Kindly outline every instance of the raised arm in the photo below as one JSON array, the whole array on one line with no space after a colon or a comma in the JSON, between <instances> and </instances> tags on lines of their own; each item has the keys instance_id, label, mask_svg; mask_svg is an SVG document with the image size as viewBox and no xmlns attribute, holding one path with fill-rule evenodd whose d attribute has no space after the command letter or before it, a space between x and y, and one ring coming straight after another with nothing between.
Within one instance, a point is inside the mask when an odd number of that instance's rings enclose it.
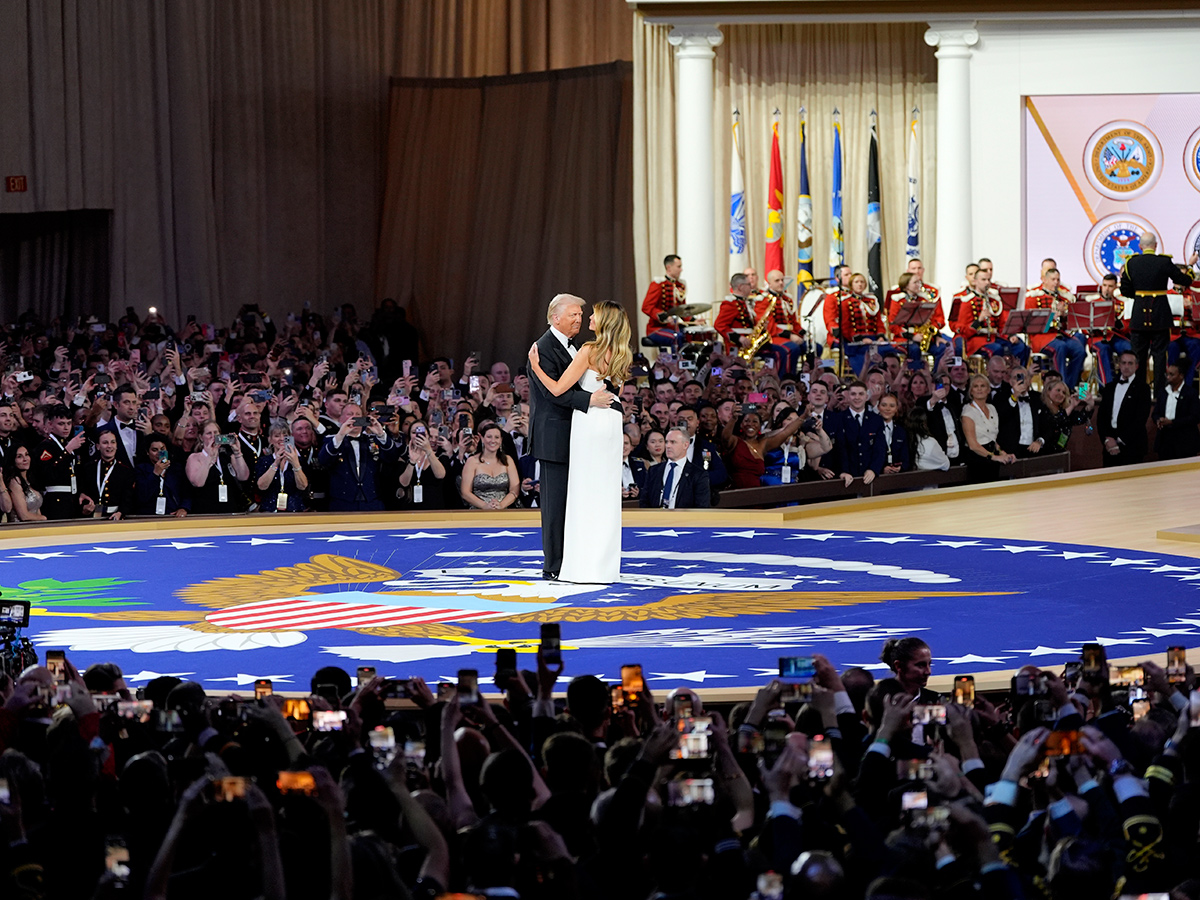
<instances>
[{"instance_id":1,"label":"raised arm","mask_svg":"<svg viewBox=\"0 0 1200 900\"><path fill-rule=\"evenodd\" d=\"M536 342L529 350L529 362L531 368L546 389L556 397L563 394L579 381L588 365L591 351L586 346L580 349L571 363L560 378L556 382L546 374L540 365L539 353Z\"/></svg>"}]
</instances>

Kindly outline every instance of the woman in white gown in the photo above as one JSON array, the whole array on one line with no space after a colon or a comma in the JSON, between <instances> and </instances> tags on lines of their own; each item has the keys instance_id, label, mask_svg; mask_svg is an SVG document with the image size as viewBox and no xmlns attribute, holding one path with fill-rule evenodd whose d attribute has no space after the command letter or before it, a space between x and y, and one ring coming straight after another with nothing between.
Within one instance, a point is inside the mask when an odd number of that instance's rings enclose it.
<instances>
[{"instance_id":1,"label":"woman in white gown","mask_svg":"<svg viewBox=\"0 0 1200 900\"><path fill-rule=\"evenodd\" d=\"M575 409L572 416L566 512L560 580L573 583L610 584L619 580L621 549L621 490L623 413L618 402L608 408L590 407L586 413ZM615 395L628 375L632 359L630 326L624 310L618 305L604 300L595 304L588 326L597 338L583 345L557 383L541 369L536 343L529 351L530 368L549 391L558 397L577 383L584 391L593 392L605 386L606 379L612 383L610 389Z\"/></svg>"}]
</instances>

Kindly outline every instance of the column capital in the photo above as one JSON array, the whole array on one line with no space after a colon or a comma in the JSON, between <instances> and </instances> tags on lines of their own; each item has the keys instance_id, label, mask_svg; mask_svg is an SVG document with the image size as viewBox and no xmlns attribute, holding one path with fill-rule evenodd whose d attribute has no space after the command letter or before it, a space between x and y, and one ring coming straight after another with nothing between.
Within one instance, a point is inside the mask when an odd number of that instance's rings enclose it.
<instances>
[{"instance_id":1,"label":"column capital","mask_svg":"<svg viewBox=\"0 0 1200 900\"><path fill-rule=\"evenodd\" d=\"M711 59L715 57L715 48L723 43L723 33L716 26L675 25L668 35L668 42L675 47L677 58L706 58Z\"/></svg>"},{"instance_id":2,"label":"column capital","mask_svg":"<svg viewBox=\"0 0 1200 900\"><path fill-rule=\"evenodd\" d=\"M932 21L924 36L926 44L937 49L939 59L943 56L959 56L965 58L970 57L971 49L979 42L979 34L976 28L976 22L969 20Z\"/></svg>"}]
</instances>

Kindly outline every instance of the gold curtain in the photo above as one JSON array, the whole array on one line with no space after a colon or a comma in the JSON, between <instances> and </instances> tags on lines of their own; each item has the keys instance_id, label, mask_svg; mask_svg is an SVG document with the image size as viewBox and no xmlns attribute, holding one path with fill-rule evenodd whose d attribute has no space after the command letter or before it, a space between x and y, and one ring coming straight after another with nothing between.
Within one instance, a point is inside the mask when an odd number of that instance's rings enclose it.
<instances>
[{"instance_id":1,"label":"gold curtain","mask_svg":"<svg viewBox=\"0 0 1200 900\"><path fill-rule=\"evenodd\" d=\"M780 145L784 179L784 255L786 275L796 275L796 213L799 182L799 108L806 107L806 138L814 237L813 268L816 278L829 275L833 141L832 113L836 107L841 113L843 162L843 227L846 263L861 272L867 265L866 227L867 177L871 110L878 113L883 242L882 251L884 285L893 285L906 264L908 185L906 168L910 110L920 108L918 135L921 254L927 268L933 266L935 189L936 58L923 39L924 26L916 24L845 25L841 24L722 26L725 41L716 49L714 179L718 225L712 260L718 284L727 283L732 110L740 110L746 196L748 257L762 276L773 112L780 109ZM635 25L635 265L640 288L661 271L661 257L674 250L675 163L672 48L666 42L669 26L647 25L639 18ZM685 270L702 262L684 260Z\"/></svg>"},{"instance_id":2,"label":"gold curtain","mask_svg":"<svg viewBox=\"0 0 1200 900\"><path fill-rule=\"evenodd\" d=\"M625 0L404 0L399 9L395 76L403 77L475 77L525 73L591 65L631 59L631 32L633 15Z\"/></svg>"}]
</instances>

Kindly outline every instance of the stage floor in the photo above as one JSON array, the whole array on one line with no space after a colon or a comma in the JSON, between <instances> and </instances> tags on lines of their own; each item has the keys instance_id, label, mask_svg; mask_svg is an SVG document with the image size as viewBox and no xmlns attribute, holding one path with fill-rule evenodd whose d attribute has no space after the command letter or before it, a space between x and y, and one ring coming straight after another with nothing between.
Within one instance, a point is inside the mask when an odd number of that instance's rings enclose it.
<instances>
[{"instance_id":1,"label":"stage floor","mask_svg":"<svg viewBox=\"0 0 1200 900\"><path fill-rule=\"evenodd\" d=\"M777 671L778 657L823 652L839 666L875 666L886 637L919 634L934 650L934 688L944 689L954 675L974 674L981 687L1000 686L1020 664L1056 666L1076 656L1082 642L1100 640L1115 659L1162 659L1166 645L1200 646L1200 545L1186 528L1200 517L1200 463L1159 463L1125 470L1078 473L978 488L958 488L805 507L759 511L625 511L621 584L604 587L543 583L537 512L254 517L12 528L0 545L0 591L5 599L30 599L34 609L29 634L40 652L63 647L80 670L95 661L115 660L135 686L163 673L194 679L213 692L249 690L256 678L272 678L278 691L305 691L310 674L322 665L375 665L382 676L453 680L459 668L476 668L490 685L496 647L515 647L522 667L532 669L540 622L560 621L567 677L589 672L614 681L623 663L641 663L653 691L685 684L726 699L747 697Z\"/></svg>"}]
</instances>

